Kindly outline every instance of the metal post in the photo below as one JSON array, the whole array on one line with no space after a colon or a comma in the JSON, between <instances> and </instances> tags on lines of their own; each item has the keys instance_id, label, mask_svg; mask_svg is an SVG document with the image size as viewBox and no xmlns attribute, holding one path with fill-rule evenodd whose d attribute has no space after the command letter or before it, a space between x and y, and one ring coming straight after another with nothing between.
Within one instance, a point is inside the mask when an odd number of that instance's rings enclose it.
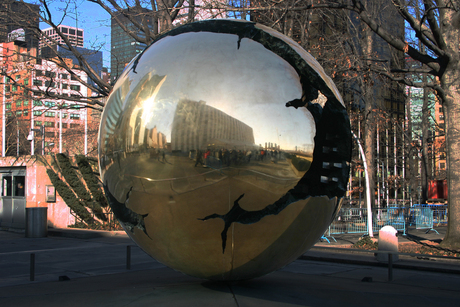
<instances>
[{"instance_id":1,"label":"metal post","mask_svg":"<svg viewBox=\"0 0 460 307\"><path fill-rule=\"evenodd\" d=\"M42 140L42 155L45 155L45 126L43 125L41 126Z\"/></svg>"},{"instance_id":2,"label":"metal post","mask_svg":"<svg viewBox=\"0 0 460 307\"><path fill-rule=\"evenodd\" d=\"M393 271L392 264L393 260L392 253L389 253L388 256L388 281L391 282L393 278Z\"/></svg>"},{"instance_id":3,"label":"metal post","mask_svg":"<svg viewBox=\"0 0 460 307\"><path fill-rule=\"evenodd\" d=\"M363 162L364 169L365 173L366 191L367 212L368 222L367 229L368 227L368 233L370 237L373 237L372 220L371 202L370 189L370 184L368 170L367 163L364 151L360 141L358 137L357 138L353 131L352 134L353 136L357 142L359 150L360 151Z\"/></svg>"},{"instance_id":4,"label":"metal post","mask_svg":"<svg viewBox=\"0 0 460 307\"><path fill-rule=\"evenodd\" d=\"M35 255L36 254L32 253L30 255L30 281L34 281L35 273Z\"/></svg>"},{"instance_id":5,"label":"metal post","mask_svg":"<svg viewBox=\"0 0 460 307\"><path fill-rule=\"evenodd\" d=\"M131 246L129 245L127 246L126 261L126 269L129 270L131 269Z\"/></svg>"}]
</instances>

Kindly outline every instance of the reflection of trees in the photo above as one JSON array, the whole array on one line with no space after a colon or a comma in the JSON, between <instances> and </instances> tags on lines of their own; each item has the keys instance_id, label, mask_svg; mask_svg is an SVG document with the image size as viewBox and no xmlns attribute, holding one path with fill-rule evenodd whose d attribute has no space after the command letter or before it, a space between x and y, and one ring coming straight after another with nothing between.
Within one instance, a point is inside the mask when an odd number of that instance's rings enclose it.
<instances>
[{"instance_id":1,"label":"reflection of trees","mask_svg":"<svg viewBox=\"0 0 460 307\"><path fill-rule=\"evenodd\" d=\"M202 101L197 102L183 99L178 102L172 126L171 137L171 144L172 150L177 150L186 151L194 149L203 149L210 145L219 146L225 148L245 147L254 148L254 138L253 129L244 123L215 108L208 106Z\"/></svg>"}]
</instances>

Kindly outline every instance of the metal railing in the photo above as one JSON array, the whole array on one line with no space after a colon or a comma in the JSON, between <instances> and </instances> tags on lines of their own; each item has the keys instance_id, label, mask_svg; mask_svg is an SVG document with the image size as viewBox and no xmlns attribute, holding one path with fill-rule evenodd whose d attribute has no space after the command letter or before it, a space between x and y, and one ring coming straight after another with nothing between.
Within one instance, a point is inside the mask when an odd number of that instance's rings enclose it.
<instances>
[{"instance_id":1,"label":"metal railing","mask_svg":"<svg viewBox=\"0 0 460 307\"><path fill-rule=\"evenodd\" d=\"M378 232L384 226L388 225L393 227L404 235L408 226L415 225L417 229L422 229L433 230L434 225L438 226L442 224L447 224L447 205L440 206L424 205L425 206L403 207L392 207L381 209L372 209L372 227L373 231ZM342 208L338 213L336 217L329 227L325 235L327 237L337 234L356 233L366 234L368 231L368 226L367 208Z\"/></svg>"}]
</instances>

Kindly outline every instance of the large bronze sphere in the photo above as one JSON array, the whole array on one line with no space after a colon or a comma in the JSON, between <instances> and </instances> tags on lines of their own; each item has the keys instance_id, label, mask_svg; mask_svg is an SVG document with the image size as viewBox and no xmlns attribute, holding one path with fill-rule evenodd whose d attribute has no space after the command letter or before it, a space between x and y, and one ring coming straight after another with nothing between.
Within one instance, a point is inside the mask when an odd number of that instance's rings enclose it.
<instances>
[{"instance_id":1,"label":"large bronze sphere","mask_svg":"<svg viewBox=\"0 0 460 307\"><path fill-rule=\"evenodd\" d=\"M196 277L217 280L239 280L257 277L281 268L300 256L322 236L339 208L346 189L351 151L351 136L348 116L338 90L314 58L292 40L273 30L255 23L231 20L209 20L181 26L161 36L130 63L119 78L107 102L101 121L99 140L99 153L101 176L107 197L114 213L131 238L146 252L169 267Z\"/></svg>"}]
</instances>

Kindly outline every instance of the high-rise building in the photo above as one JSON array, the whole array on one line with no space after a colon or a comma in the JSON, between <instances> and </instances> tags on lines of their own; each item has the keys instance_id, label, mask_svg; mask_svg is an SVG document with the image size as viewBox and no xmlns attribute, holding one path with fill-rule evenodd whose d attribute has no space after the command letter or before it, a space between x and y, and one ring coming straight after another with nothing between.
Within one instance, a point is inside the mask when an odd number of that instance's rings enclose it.
<instances>
[{"instance_id":1,"label":"high-rise building","mask_svg":"<svg viewBox=\"0 0 460 307\"><path fill-rule=\"evenodd\" d=\"M115 80L119 77L127 65L134 57L142 52L148 45L137 41L127 33L122 27L120 23L131 31L135 31L136 36L145 36L145 34L139 31L139 29L134 26L132 22L121 13L118 13L116 16L111 18L111 77ZM153 21L150 17L145 19L149 27L153 30Z\"/></svg>"},{"instance_id":2,"label":"high-rise building","mask_svg":"<svg viewBox=\"0 0 460 307\"><path fill-rule=\"evenodd\" d=\"M29 49L34 48L38 49L38 40L34 34L32 29L39 29L39 12L40 8L38 5L30 4L14 0L2 0L0 3L0 43L8 42L8 35L15 30L20 29L24 29L25 41Z\"/></svg>"},{"instance_id":3,"label":"high-rise building","mask_svg":"<svg viewBox=\"0 0 460 307\"><path fill-rule=\"evenodd\" d=\"M83 47L84 39L84 30L79 28L72 27L63 25L59 25L58 28L61 33L70 41L72 46ZM40 49L46 46L54 45L58 44L59 45L65 45L64 39L57 33L55 29L51 28L48 28L41 31L45 34L39 44Z\"/></svg>"}]
</instances>

